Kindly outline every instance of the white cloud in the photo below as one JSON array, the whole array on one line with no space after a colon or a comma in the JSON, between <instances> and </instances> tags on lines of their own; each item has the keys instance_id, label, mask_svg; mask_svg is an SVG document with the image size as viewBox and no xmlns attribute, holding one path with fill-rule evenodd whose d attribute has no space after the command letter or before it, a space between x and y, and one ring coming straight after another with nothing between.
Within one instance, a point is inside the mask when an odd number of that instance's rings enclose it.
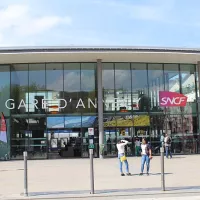
<instances>
[{"instance_id":1,"label":"white cloud","mask_svg":"<svg viewBox=\"0 0 200 200\"><path fill-rule=\"evenodd\" d=\"M34 35L42 33L45 31L49 30L60 24L64 23L68 25L71 24L71 19L68 17L60 18L62 17L54 16L44 16L44 17L32 19L30 18L16 28L16 32L19 34L24 35Z\"/></svg>"},{"instance_id":2,"label":"white cloud","mask_svg":"<svg viewBox=\"0 0 200 200\"><path fill-rule=\"evenodd\" d=\"M16 40L22 40L20 39L24 37L28 37L31 35L33 36L44 33L44 32L49 31L53 28L60 25L64 24L65 25L70 25L72 21L70 17L69 16L45 15L35 16L33 10L35 9L31 9L29 5L24 4L14 5L13 4L1 9L0 10L0 45L4 44L8 44L10 40L14 41L13 38L8 38L11 33L15 40L14 44L19 42Z\"/></svg>"}]
</instances>

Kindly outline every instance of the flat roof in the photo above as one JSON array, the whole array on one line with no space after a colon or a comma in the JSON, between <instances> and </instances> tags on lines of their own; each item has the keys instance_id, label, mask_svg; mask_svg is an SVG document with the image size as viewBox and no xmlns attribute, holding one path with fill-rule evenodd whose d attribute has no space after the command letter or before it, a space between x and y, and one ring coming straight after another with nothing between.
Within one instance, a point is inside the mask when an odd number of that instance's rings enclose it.
<instances>
[{"instance_id":1,"label":"flat roof","mask_svg":"<svg viewBox=\"0 0 200 200\"><path fill-rule=\"evenodd\" d=\"M30 63L53 62L95 62L100 59L104 62L136 62L159 63L180 63L197 64L198 61L200 61L200 49L196 48L181 48L159 47L145 47L123 46L82 46L67 46L59 47L61 46L47 47L39 47L36 46L32 47L0 47L0 64L25 63Z\"/></svg>"},{"instance_id":2,"label":"flat roof","mask_svg":"<svg viewBox=\"0 0 200 200\"><path fill-rule=\"evenodd\" d=\"M200 48L186 48L166 47L150 47L130 46L29 46L20 47L0 47L0 53L11 53L30 52L77 52L98 51L96 52L107 51L111 52L114 51L121 51L128 52L126 51L133 52L168 52L187 53L200 53Z\"/></svg>"}]
</instances>

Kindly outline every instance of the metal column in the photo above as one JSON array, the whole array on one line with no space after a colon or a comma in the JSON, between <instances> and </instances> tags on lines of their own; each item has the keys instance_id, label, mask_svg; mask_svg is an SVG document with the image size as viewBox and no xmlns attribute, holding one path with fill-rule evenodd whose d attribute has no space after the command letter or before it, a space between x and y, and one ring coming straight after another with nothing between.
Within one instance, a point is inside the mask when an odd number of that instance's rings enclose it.
<instances>
[{"instance_id":1,"label":"metal column","mask_svg":"<svg viewBox=\"0 0 200 200\"><path fill-rule=\"evenodd\" d=\"M160 148L161 160L161 185L162 191L165 191L165 176L164 161L164 145L162 142L162 147Z\"/></svg>"},{"instance_id":2,"label":"metal column","mask_svg":"<svg viewBox=\"0 0 200 200\"><path fill-rule=\"evenodd\" d=\"M198 121L198 131L197 131L199 135L200 131L200 61L198 61L197 65L198 79L198 84L197 82L198 86L198 90L199 94L197 98L197 103L198 107L197 112L198 110L198 119L197 117ZM196 153L198 153L198 140L196 140Z\"/></svg>"},{"instance_id":3,"label":"metal column","mask_svg":"<svg viewBox=\"0 0 200 200\"><path fill-rule=\"evenodd\" d=\"M98 104L98 120L99 136L99 157L102 158L103 158L103 153L102 151L104 143L104 135L103 118L103 97L102 80L102 64L101 59L98 59L97 62L97 82L98 98L97 100Z\"/></svg>"},{"instance_id":4,"label":"metal column","mask_svg":"<svg viewBox=\"0 0 200 200\"><path fill-rule=\"evenodd\" d=\"M27 151L25 151L23 152L24 160L24 196L27 197L28 195L28 174L27 170L28 172L27 165Z\"/></svg>"},{"instance_id":5,"label":"metal column","mask_svg":"<svg viewBox=\"0 0 200 200\"><path fill-rule=\"evenodd\" d=\"M90 157L90 183L91 187L90 188L90 194L94 194L94 170L93 155L93 149L89 149Z\"/></svg>"}]
</instances>

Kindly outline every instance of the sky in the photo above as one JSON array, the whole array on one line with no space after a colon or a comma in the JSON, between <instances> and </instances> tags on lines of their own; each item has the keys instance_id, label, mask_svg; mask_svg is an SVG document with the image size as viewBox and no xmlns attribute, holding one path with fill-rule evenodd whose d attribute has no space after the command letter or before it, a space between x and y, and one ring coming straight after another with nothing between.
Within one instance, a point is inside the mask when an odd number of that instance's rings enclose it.
<instances>
[{"instance_id":1,"label":"sky","mask_svg":"<svg viewBox=\"0 0 200 200\"><path fill-rule=\"evenodd\" d=\"M199 12L200 0L108 0L5 0L0 2L0 47L31 46L144 46L167 47L184 47L193 48L200 47L200 16Z\"/></svg>"}]
</instances>

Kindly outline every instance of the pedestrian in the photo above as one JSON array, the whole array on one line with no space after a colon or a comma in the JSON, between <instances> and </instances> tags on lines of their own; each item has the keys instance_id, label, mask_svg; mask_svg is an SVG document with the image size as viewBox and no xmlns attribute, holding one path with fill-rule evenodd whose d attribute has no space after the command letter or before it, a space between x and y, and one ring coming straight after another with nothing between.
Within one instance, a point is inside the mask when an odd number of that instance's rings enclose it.
<instances>
[{"instance_id":1,"label":"pedestrian","mask_svg":"<svg viewBox=\"0 0 200 200\"><path fill-rule=\"evenodd\" d=\"M141 171L140 175L143 175L144 167L144 166L146 162L147 174L148 175L149 175L150 165L150 161L152 158L152 149L150 144L148 143L146 138L143 138L142 141L141 148L142 152L141 153L142 156L141 161Z\"/></svg>"},{"instance_id":2,"label":"pedestrian","mask_svg":"<svg viewBox=\"0 0 200 200\"><path fill-rule=\"evenodd\" d=\"M140 142L138 138L136 138L135 145L135 156L137 156L137 158L140 154L141 146Z\"/></svg>"},{"instance_id":3,"label":"pedestrian","mask_svg":"<svg viewBox=\"0 0 200 200\"><path fill-rule=\"evenodd\" d=\"M161 134L160 139L160 147L163 147L164 143L165 136L163 135L165 134Z\"/></svg>"},{"instance_id":4,"label":"pedestrian","mask_svg":"<svg viewBox=\"0 0 200 200\"><path fill-rule=\"evenodd\" d=\"M125 140L121 140L117 143L116 147L117 146L118 153L119 165L121 176L125 176L125 174L123 172L123 163L125 164L126 170L126 175L129 176L132 174L129 171L129 166L126 155L125 154L125 147L129 142Z\"/></svg>"},{"instance_id":5,"label":"pedestrian","mask_svg":"<svg viewBox=\"0 0 200 200\"><path fill-rule=\"evenodd\" d=\"M165 145L166 158L168 158L168 155L170 155L170 160L172 157L171 144L172 141L170 136L167 134L165 136L165 141L164 139Z\"/></svg>"}]
</instances>

